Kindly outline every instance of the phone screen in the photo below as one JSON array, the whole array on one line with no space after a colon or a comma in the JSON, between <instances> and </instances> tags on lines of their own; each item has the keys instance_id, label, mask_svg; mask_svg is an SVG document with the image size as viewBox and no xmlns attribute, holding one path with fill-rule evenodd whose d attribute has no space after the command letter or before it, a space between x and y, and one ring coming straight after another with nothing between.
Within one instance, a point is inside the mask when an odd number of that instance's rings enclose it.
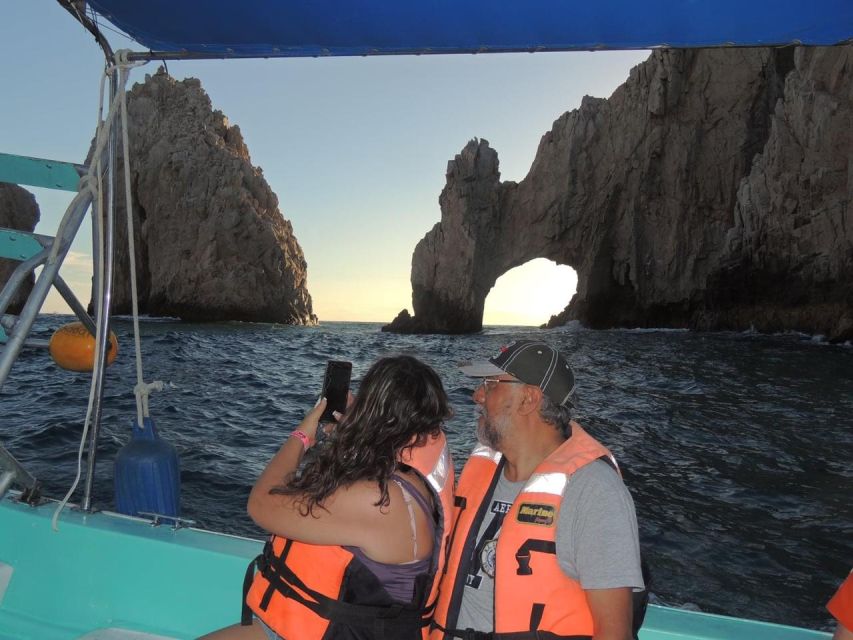
<instances>
[{"instance_id":1,"label":"phone screen","mask_svg":"<svg viewBox=\"0 0 853 640\"><path fill-rule=\"evenodd\" d=\"M346 406L352 367L352 363L345 361L328 361L323 384L322 395L327 398L327 405L320 419L321 422L335 422L333 411L344 413Z\"/></svg>"}]
</instances>

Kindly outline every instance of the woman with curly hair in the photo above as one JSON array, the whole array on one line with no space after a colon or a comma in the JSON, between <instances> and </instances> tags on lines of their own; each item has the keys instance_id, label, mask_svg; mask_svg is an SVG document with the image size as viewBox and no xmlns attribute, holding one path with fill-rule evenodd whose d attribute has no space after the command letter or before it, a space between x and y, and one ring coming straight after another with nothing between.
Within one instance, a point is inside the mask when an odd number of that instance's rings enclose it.
<instances>
[{"instance_id":1,"label":"woman with curly hair","mask_svg":"<svg viewBox=\"0 0 853 640\"><path fill-rule=\"evenodd\" d=\"M336 639L413 639L426 637L450 527L444 526L452 511L453 467L441 425L452 413L438 374L416 358L401 355L378 360L363 378L358 395L320 449L297 477L296 470L308 446L315 441L320 417L326 405L324 398L312 409L260 475L249 497L248 510L254 522L272 534L263 552L249 567L244 588L244 613L242 623L211 634L209 638L282 638L289 640Z\"/></svg>"}]
</instances>

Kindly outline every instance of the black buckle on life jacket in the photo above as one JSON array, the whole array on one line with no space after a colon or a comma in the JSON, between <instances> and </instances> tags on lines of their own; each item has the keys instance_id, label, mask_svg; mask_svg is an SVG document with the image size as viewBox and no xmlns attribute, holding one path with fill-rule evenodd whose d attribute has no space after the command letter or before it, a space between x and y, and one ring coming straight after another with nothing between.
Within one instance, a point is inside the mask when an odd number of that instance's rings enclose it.
<instances>
[{"instance_id":1,"label":"black buckle on life jacket","mask_svg":"<svg viewBox=\"0 0 853 640\"><path fill-rule=\"evenodd\" d=\"M537 539L528 539L520 546L515 555L518 564L517 575L532 575L533 571L530 566L531 556L531 552L535 551L543 553L556 554L556 545L554 541L549 541Z\"/></svg>"}]
</instances>

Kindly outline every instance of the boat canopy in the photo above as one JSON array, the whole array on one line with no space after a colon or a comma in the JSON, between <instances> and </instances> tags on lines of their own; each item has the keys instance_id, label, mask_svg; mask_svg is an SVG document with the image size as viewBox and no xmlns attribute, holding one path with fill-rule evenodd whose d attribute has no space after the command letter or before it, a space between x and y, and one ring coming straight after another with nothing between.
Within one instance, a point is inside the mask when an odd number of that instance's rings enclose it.
<instances>
[{"instance_id":1,"label":"boat canopy","mask_svg":"<svg viewBox=\"0 0 853 640\"><path fill-rule=\"evenodd\" d=\"M775 46L795 44L830 45L853 41L853 0L604 0L145 0L89 0L88 7L150 51L172 52L177 57L293 57L630 49L665 47Z\"/></svg>"}]
</instances>

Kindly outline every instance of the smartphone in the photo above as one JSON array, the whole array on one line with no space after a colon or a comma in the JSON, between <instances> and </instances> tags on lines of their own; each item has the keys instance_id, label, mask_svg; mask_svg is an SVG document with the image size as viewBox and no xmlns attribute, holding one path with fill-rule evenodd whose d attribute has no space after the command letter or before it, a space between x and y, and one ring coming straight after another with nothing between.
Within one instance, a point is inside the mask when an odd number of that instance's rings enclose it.
<instances>
[{"instance_id":1,"label":"smartphone","mask_svg":"<svg viewBox=\"0 0 853 640\"><path fill-rule=\"evenodd\" d=\"M326 368L321 395L327 399L327 404L319 422L336 422L333 412L343 413L346 409L352 366L352 362L342 361L328 361Z\"/></svg>"}]
</instances>

